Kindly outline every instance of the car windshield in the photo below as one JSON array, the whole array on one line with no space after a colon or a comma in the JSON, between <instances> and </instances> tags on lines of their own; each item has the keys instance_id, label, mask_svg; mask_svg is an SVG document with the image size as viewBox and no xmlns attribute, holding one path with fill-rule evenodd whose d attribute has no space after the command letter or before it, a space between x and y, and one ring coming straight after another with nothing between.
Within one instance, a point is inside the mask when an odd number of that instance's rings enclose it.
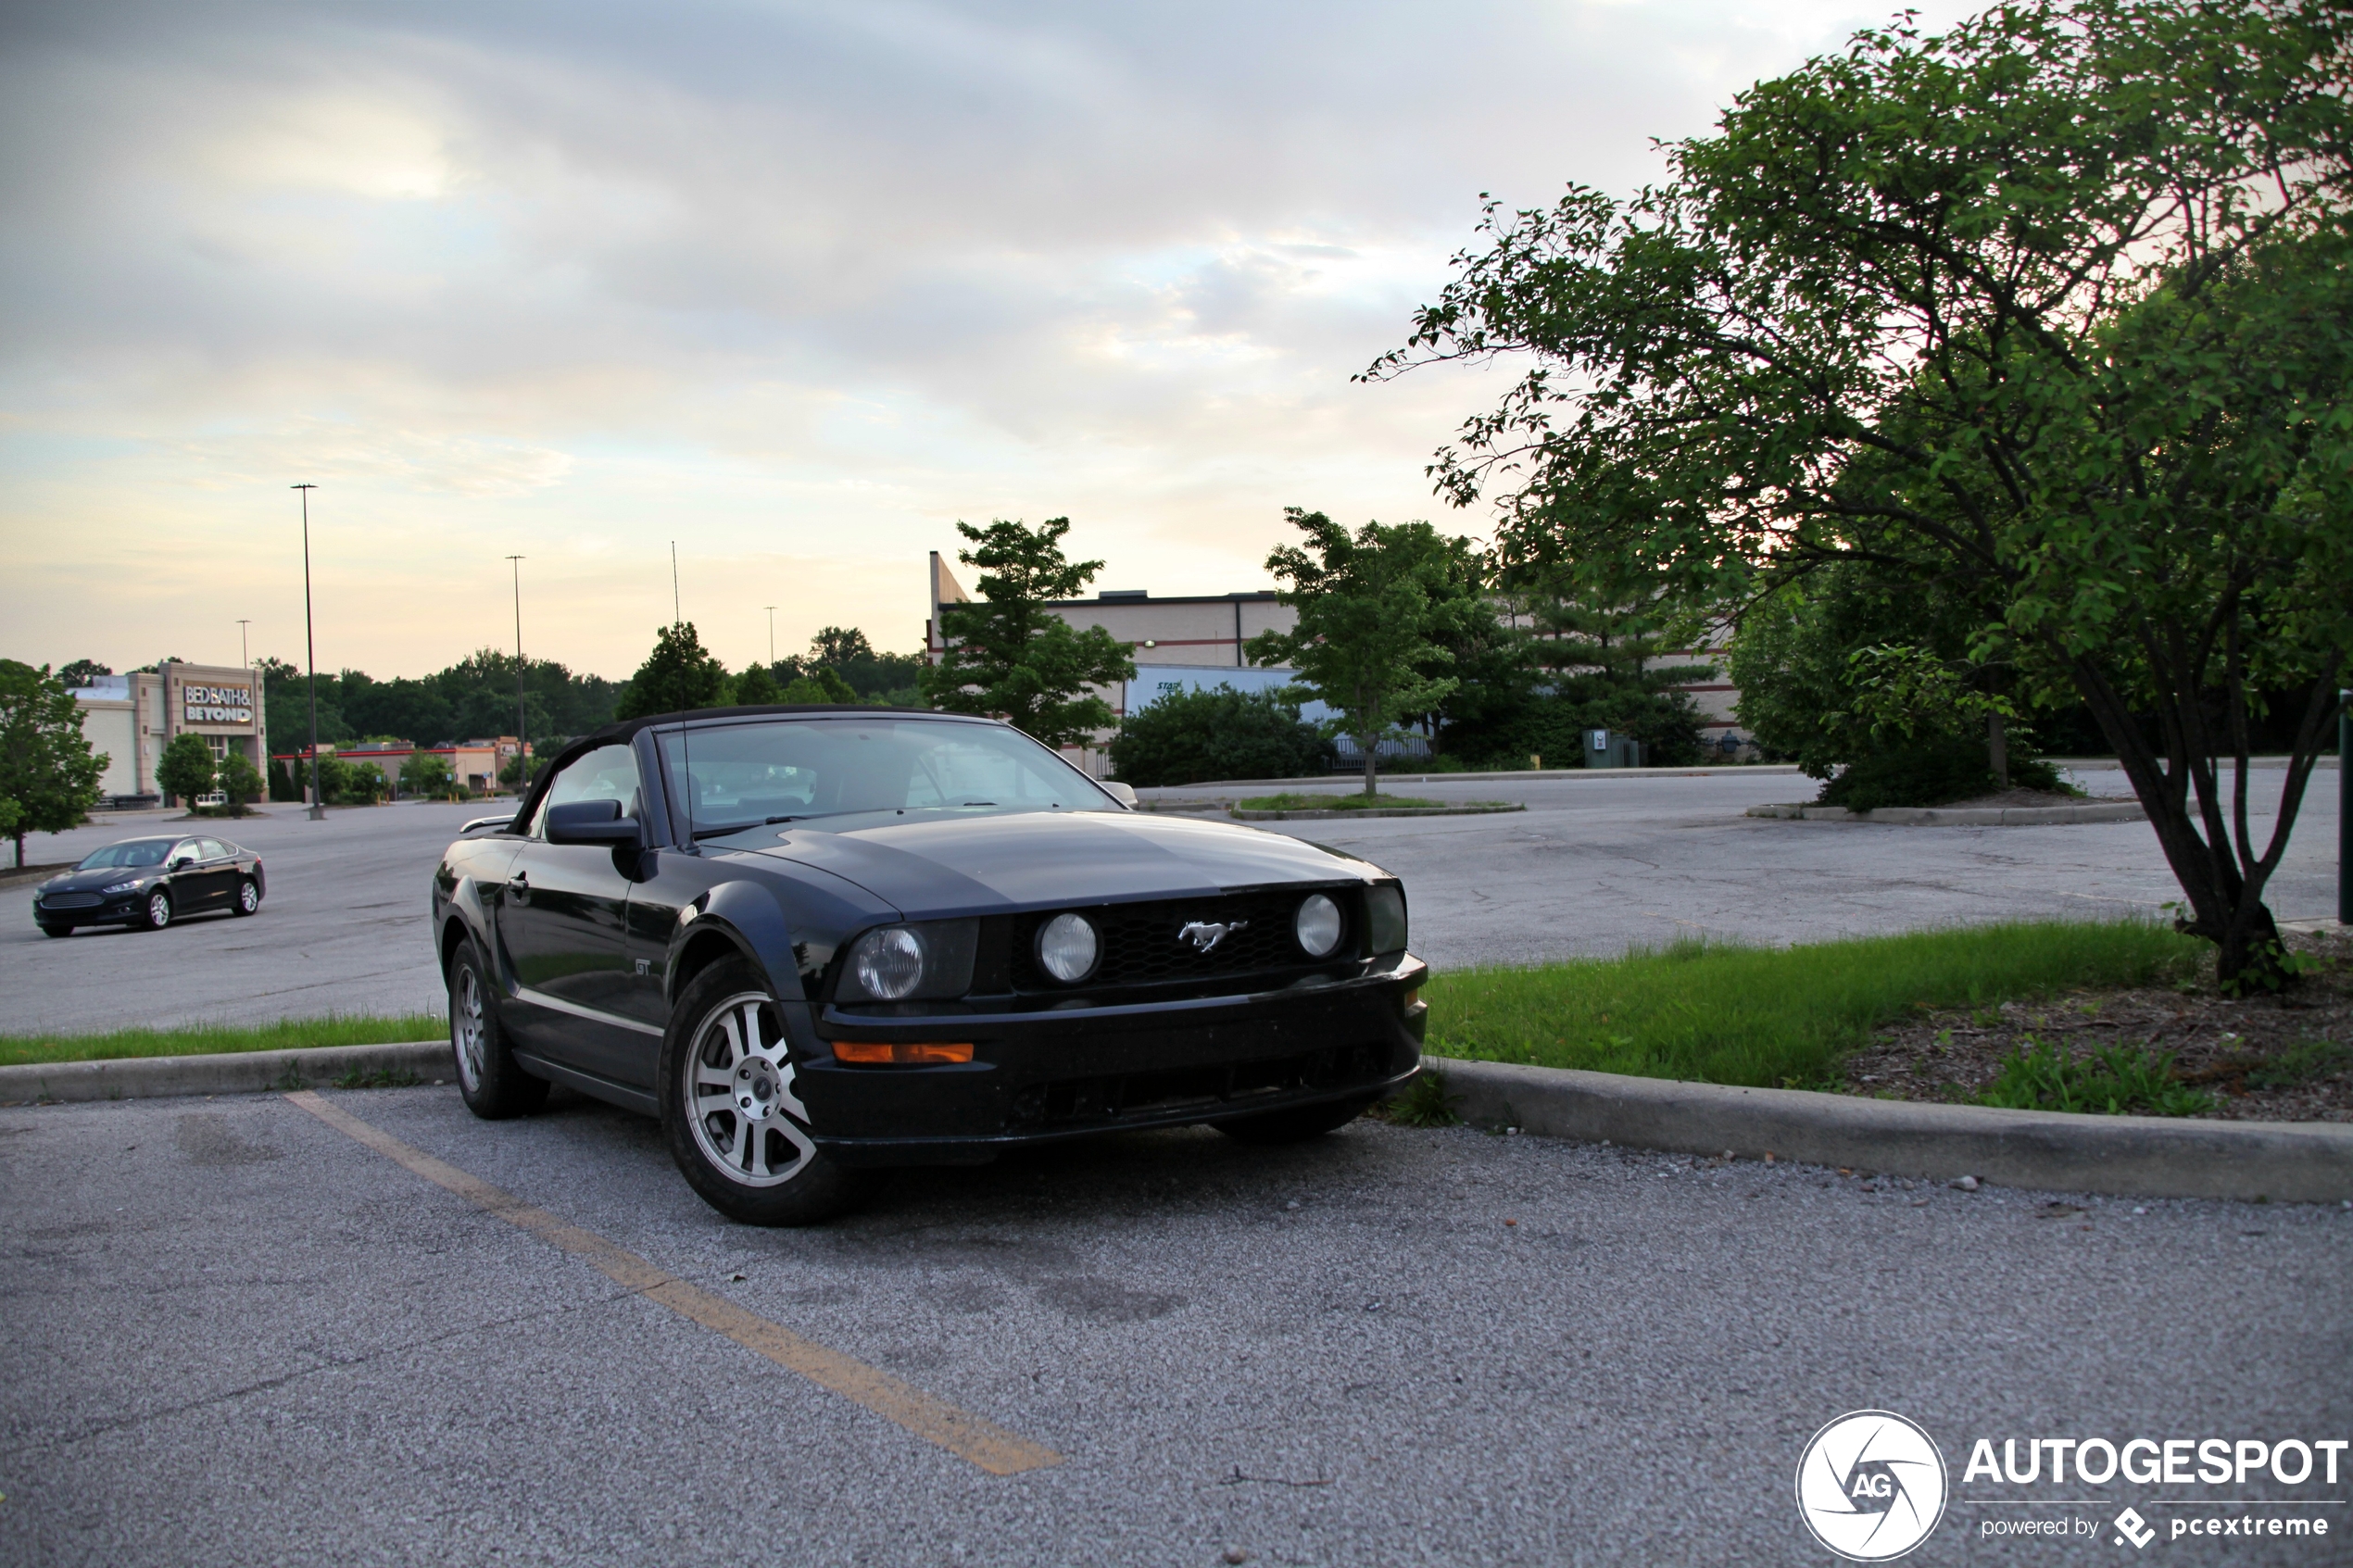
<instances>
[{"instance_id":1,"label":"car windshield","mask_svg":"<svg viewBox=\"0 0 2353 1568\"><path fill-rule=\"evenodd\" d=\"M163 863L166 853L173 840L135 840L115 844L95 851L78 863L76 870L158 866Z\"/></svg>"},{"instance_id":2,"label":"car windshield","mask_svg":"<svg viewBox=\"0 0 2353 1568\"><path fill-rule=\"evenodd\" d=\"M765 824L868 813L979 815L1038 810L1114 810L1118 808L1083 774L1036 741L1009 728L981 723L860 717L722 725L668 734L661 741L669 775L689 804L691 832L700 839Z\"/></svg>"}]
</instances>

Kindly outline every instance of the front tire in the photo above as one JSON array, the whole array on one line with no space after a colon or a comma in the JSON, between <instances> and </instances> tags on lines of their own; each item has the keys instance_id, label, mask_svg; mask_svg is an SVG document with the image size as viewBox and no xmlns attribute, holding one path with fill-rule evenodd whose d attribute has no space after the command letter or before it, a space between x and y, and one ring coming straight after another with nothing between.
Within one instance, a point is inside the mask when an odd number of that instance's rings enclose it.
<instances>
[{"instance_id":1,"label":"front tire","mask_svg":"<svg viewBox=\"0 0 2353 1568\"><path fill-rule=\"evenodd\" d=\"M261 899L259 889L252 877L240 877L236 896L233 908L233 913L239 916L251 916L258 912Z\"/></svg>"},{"instance_id":2,"label":"front tire","mask_svg":"<svg viewBox=\"0 0 2353 1568\"><path fill-rule=\"evenodd\" d=\"M699 1197L731 1220L763 1226L808 1225L830 1219L849 1208L860 1195L860 1179L817 1148L810 1134L808 1112L794 1091L794 1073L777 1004L761 975L747 961L733 958L707 968L690 982L675 1009L664 1038L658 1078L661 1124L674 1161Z\"/></svg>"},{"instance_id":3,"label":"front tire","mask_svg":"<svg viewBox=\"0 0 2353 1568\"><path fill-rule=\"evenodd\" d=\"M472 1113L484 1120L503 1120L525 1113L543 1104L550 1088L547 1081L531 1075L515 1061L497 1014L487 970L471 938L461 942L448 967L448 996L453 1053L460 1094Z\"/></svg>"},{"instance_id":4,"label":"front tire","mask_svg":"<svg viewBox=\"0 0 2353 1568\"><path fill-rule=\"evenodd\" d=\"M1353 1097L1344 1100L1277 1110L1216 1123L1218 1130L1240 1143L1261 1146L1277 1146L1308 1141L1332 1132L1361 1116L1377 1097Z\"/></svg>"},{"instance_id":5,"label":"front tire","mask_svg":"<svg viewBox=\"0 0 2353 1568\"><path fill-rule=\"evenodd\" d=\"M171 922L174 913L171 898L168 891L158 888L148 895L135 925L136 930L159 931L165 929Z\"/></svg>"}]
</instances>

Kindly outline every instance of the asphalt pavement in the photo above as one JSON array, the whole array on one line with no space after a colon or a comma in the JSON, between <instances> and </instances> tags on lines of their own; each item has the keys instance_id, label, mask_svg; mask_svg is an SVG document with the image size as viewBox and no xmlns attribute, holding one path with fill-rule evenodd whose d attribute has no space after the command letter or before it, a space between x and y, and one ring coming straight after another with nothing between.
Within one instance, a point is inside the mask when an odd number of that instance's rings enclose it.
<instances>
[{"instance_id":1,"label":"asphalt pavement","mask_svg":"<svg viewBox=\"0 0 2353 1568\"><path fill-rule=\"evenodd\" d=\"M994 1475L422 1178L280 1097L1 1110L0 1562L29 1564L465 1563L1114 1564L1828 1563L1799 1526L1792 1478L1808 1436L1843 1411L1886 1408L1920 1423L1941 1446L1957 1501L1910 1562L2115 1562L2108 1521L2128 1501L2152 1521L2256 1516L2282 1499L2335 1526L2330 1539L2169 1539L2149 1553L2166 1562L2342 1563L2353 1474L2334 1486L2019 1486L1961 1477L1976 1438L2342 1438L2353 1424L2353 1213L2341 1209L1973 1193L1748 1161L1727 1165L1528 1137L1356 1124L1313 1147L1253 1151L1203 1130L1104 1137L974 1170L894 1174L862 1213L813 1232L734 1227L690 1195L646 1121L568 1097L523 1122L476 1123L447 1086L326 1096L333 1106L705 1293L1051 1449L1059 1464ZM2097 1536L1988 1540L1989 1524L2082 1517Z\"/></svg>"},{"instance_id":2,"label":"asphalt pavement","mask_svg":"<svg viewBox=\"0 0 2353 1568\"><path fill-rule=\"evenodd\" d=\"M1693 934L1774 944L2020 916L2086 918L2156 912L2180 894L2145 822L1996 828L1887 826L1747 819L1746 806L1811 797L1814 783L1790 774L1730 769L1708 776L1617 775L1413 784L1411 793L1441 799L1523 801L1527 812L1488 816L1298 822L1263 825L1347 849L1399 872L1408 889L1416 950L1441 968L1611 954ZM493 807L414 804L334 810L315 824L297 807L273 806L266 817L208 826L263 854L271 894L258 918L205 917L155 935L97 928L51 941L32 927L26 887L19 921L0 923L0 1032L108 1028L319 1015L441 1011L446 1002L425 920L432 868L461 822ZM2282 919L2334 914L2337 809L2334 773L2318 773L2269 897ZM69 860L118 838L182 828L157 812L31 839L33 860ZM2258 770L2249 805L2259 833L2271 824L2280 771ZM2078 781L2096 795L2123 793L2120 774L2087 770Z\"/></svg>"}]
</instances>

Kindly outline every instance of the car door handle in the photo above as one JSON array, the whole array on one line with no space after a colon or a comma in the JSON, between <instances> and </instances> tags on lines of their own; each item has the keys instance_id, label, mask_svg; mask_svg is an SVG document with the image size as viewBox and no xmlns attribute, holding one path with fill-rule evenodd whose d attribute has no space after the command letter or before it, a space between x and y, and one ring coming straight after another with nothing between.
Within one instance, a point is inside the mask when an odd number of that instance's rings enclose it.
<instances>
[{"instance_id":1,"label":"car door handle","mask_svg":"<svg viewBox=\"0 0 2353 1568\"><path fill-rule=\"evenodd\" d=\"M508 885L510 892L518 902L528 903L530 889L527 874L519 871L510 878Z\"/></svg>"}]
</instances>

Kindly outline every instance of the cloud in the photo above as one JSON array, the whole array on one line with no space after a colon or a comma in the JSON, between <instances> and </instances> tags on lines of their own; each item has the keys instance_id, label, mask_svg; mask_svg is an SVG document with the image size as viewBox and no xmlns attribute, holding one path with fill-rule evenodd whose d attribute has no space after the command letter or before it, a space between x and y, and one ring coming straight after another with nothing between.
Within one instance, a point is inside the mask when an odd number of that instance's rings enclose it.
<instances>
[{"instance_id":1,"label":"cloud","mask_svg":"<svg viewBox=\"0 0 2353 1568\"><path fill-rule=\"evenodd\" d=\"M1441 283L1488 189L1514 203L1544 202L1568 179L1625 190L1657 171L1650 138L1696 132L1747 79L1830 45L1879 13L1818 4L1177 5L684 3L682 5L135 5L16 8L0 19L0 525L28 570L0 594L21 656L141 661L243 614L289 623L300 591L280 564L292 480L316 477L354 661L388 673L435 667L482 639L452 628L505 591L505 553L605 563L547 575L537 597L551 652L610 673L632 667L666 601L672 537L732 626L779 602L780 639L848 619L904 647L921 622L921 552L951 546L954 518L1068 513L1119 582L1176 593L1256 585L1285 503L1391 518L1435 513L1421 467L1494 384L1469 371L1350 384ZM140 625L99 628L62 604L134 582Z\"/></svg>"}]
</instances>

